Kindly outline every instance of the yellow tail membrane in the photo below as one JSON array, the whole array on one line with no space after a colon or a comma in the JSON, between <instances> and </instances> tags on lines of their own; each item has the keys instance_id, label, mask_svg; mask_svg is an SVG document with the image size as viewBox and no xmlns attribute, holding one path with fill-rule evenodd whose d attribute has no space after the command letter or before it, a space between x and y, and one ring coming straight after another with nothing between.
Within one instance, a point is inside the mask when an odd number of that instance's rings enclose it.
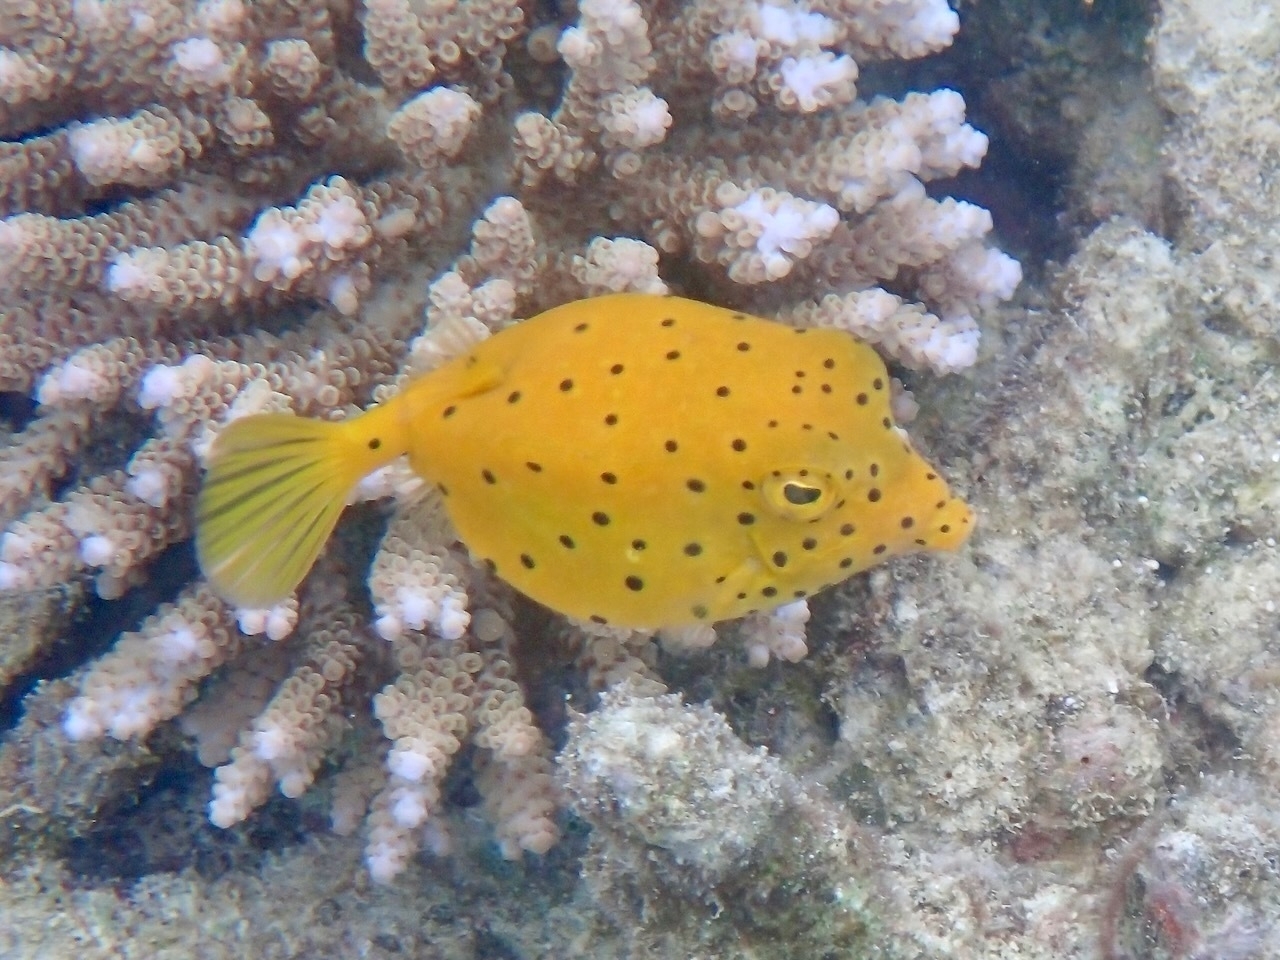
<instances>
[{"instance_id":1,"label":"yellow tail membrane","mask_svg":"<svg viewBox=\"0 0 1280 960\"><path fill-rule=\"evenodd\" d=\"M322 421L285 414L263 414L234 421L225 428L215 442L196 510L196 549L201 568L221 595L240 607L267 607L286 597L301 582L331 534L353 488L365 476L397 455L380 444L369 445L363 417L341 422Z\"/></svg>"}]
</instances>

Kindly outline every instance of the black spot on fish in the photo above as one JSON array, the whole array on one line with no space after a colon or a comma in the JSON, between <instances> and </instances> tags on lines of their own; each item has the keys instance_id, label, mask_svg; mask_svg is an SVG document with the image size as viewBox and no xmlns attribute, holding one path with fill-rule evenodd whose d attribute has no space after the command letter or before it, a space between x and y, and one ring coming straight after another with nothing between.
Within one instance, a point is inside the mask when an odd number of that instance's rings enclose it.
<instances>
[{"instance_id":1,"label":"black spot on fish","mask_svg":"<svg viewBox=\"0 0 1280 960\"><path fill-rule=\"evenodd\" d=\"M572 379L566 378L559 383L559 389L563 392L567 392L572 390L574 385Z\"/></svg>"},{"instance_id":2,"label":"black spot on fish","mask_svg":"<svg viewBox=\"0 0 1280 960\"><path fill-rule=\"evenodd\" d=\"M618 421L618 415L611 413L604 418L605 425L610 426L616 425Z\"/></svg>"},{"instance_id":3,"label":"black spot on fish","mask_svg":"<svg viewBox=\"0 0 1280 960\"><path fill-rule=\"evenodd\" d=\"M730 391L729 387L721 385L716 390L716 395L721 398L728 397L731 391Z\"/></svg>"},{"instance_id":4,"label":"black spot on fish","mask_svg":"<svg viewBox=\"0 0 1280 960\"><path fill-rule=\"evenodd\" d=\"M637 551L642 551L647 549L647 542L642 539L632 539L631 544L632 548Z\"/></svg>"},{"instance_id":5,"label":"black spot on fish","mask_svg":"<svg viewBox=\"0 0 1280 960\"><path fill-rule=\"evenodd\" d=\"M764 597L771 598L777 595L777 588L773 586L765 586L761 592Z\"/></svg>"},{"instance_id":6,"label":"black spot on fish","mask_svg":"<svg viewBox=\"0 0 1280 960\"><path fill-rule=\"evenodd\" d=\"M846 569L852 566L853 562L852 558L846 557L839 560L839 567L842 569Z\"/></svg>"},{"instance_id":7,"label":"black spot on fish","mask_svg":"<svg viewBox=\"0 0 1280 960\"><path fill-rule=\"evenodd\" d=\"M522 565L528 569L533 569L535 566L535 562L531 556L521 553L520 558Z\"/></svg>"},{"instance_id":8,"label":"black spot on fish","mask_svg":"<svg viewBox=\"0 0 1280 960\"><path fill-rule=\"evenodd\" d=\"M691 609L692 615L697 619L705 619L708 615L708 610L705 606L698 604L700 605L694 605Z\"/></svg>"},{"instance_id":9,"label":"black spot on fish","mask_svg":"<svg viewBox=\"0 0 1280 960\"><path fill-rule=\"evenodd\" d=\"M817 539L809 537L803 540L801 545L804 550L809 551L815 549L817 545Z\"/></svg>"},{"instance_id":10,"label":"black spot on fish","mask_svg":"<svg viewBox=\"0 0 1280 960\"><path fill-rule=\"evenodd\" d=\"M846 536L852 535L855 531L854 525L850 523L845 523L840 528L841 535Z\"/></svg>"},{"instance_id":11,"label":"black spot on fish","mask_svg":"<svg viewBox=\"0 0 1280 960\"><path fill-rule=\"evenodd\" d=\"M775 566L780 567L786 566L788 560L787 555L784 551L777 551L772 555L772 560Z\"/></svg>"},{"instance_id":12,"label":"black spot on fish","mask_svg":"<svg viewBox=\"0 0 1280 960\"><path fill-rule=\"evenodd\" d=\"M693 557L700 555L703 549L699 543L692 542L685 545L683 549L684 553L688 556Z\"/></svg>"},{"instance_id":13,"label":"black spot on fish","mask_svg":"<svg viewBox=\"0 0 1280 960\"><path fill-rule=\"evenodd\" d=\"M701 479L693 478L686 481L687 488L693 492L701 493L705 491L706 487L705 483Z\"/></svg>"},{"instance_id":14,"label":"black spot on fish","mask_svg":"<svg viewBox=\"0 0 1280 960\"><path fill-rule=\"evenodd\" d=\"M742 352L746 352L751 349L751 345L746 342L739 342L736 349Z\"/></svg>"},{"instance_id":15,"label":"black spot on fish","mask_svg":"<svg viewBox=\"0 0 1280 960\"><path fill-rule=\"evenodd\" d=\"M642 590L644 586L644 581L639 577L634 575L630 575L626 577L624 582L628 589L638 592Z\"/></svg>"},{"instance_id":16,"label":"black spot on fish","mask_svg":"<svg viewBox=\"0 0 1280 960\"><path fill-rule=\"evenodd\" d=\"M754 515L748 512L740 512L737 516L738 523L745 526L754 524L756 518Z\"/></svg>"},{"instance_id":17,"label":"black spot on fish","mask_svg":"<svg viewBox=\"0 0 1280 960\"><path fill-rule=\"evenodd\" d=\"M525 465L531 471L536 473L541 472L543 468L539 463L532 461L527 461Z\"/></svg>"},{"instance_id":18,"label":"black spot on fish","mask_svg":"<svg viewBox=\"0 0 1280 960\"><path fill-rule=\"evenodd\" d=\"M624 370L624 366L619 363L612 366L611 365L610 372L613 375L617 375L621 374Z\"/></svg>"},{"instance_id":19,"label":"black spot on fish","mask_svg":"<svg viewBox=\"0 0 1280 960\"><path fill-rule=\"evenodd\" d=\"M610 472L602 472L600 478L604 483L612 485L617 483L617 479L616 475Z\"/></svg>"},{"instance_id":20,"label":"black spot on fish","mask_svg":"<svg viewBox=\"0 0 1280 960\"><path fill-rule=\"evenodd\" d=\"M745 451L747 446L746 441L740 438L737 438L732 441L731 446L734 451L739 452Z\"/></svg>"},{"instance_id":21,"label":"black spot on fish","mask_svg":"<svg viewBox=\"0 0 1280 960\"><path fill-rule=\"evenodd\" d=\"M672 439L670 439L664 442L664 449L668 452L676 452L678 445L676 441Z\"/></svg>"},{"instance_id":22,"label":"black spot on fish","mask_svg":"<svg viewBox=\"0 0 1280 960\"><path fill-rule=\"evenodd\" d=\"M886 552L886 545L882 544L877 544L873 549L873 554L879 555Z\"/></svg>"},{"instance_id":23,"label":"black spot on fish","mask_svg":"<svg viewBox=\"0 0 1280 960\"><path fill-rule=\"evenodd\" d=\"M576 545L574 540L569 536L563 534L559 536L559 542L565 547L569 549L574 549Z\"/></svg>"},{"instance_id":24,"label":"black spot on fish","mask_svg":"<svg viewBox=\"0 0 1280 960\"><path fill-rule=\"evenodd\" d=\"M877 488L871 488L868 492L867 497L868 501L874 503L879 501L882 495L880 490Z\"/></svg>"},{"instance_id":25,"label":"black spot on fish","mask_svg":"<svg viewBox=\"0 0 1280 960\"><path fill-rule=\"evenodd\" d=\"M873 388L878 391L884 389L884 381L878 377L873 380Z\"/></svg>"},{"instance_id":26,"label":"black spot on fish","mask_svg":"<svg viewBox=\"0 0 1280 960\"><path fill-rule=\"evenodd\" d=\"M869 401L869 396L865 393L859 393L856 397L856 402L860 405L866 405Z\"/></svg>"},{"instance_id":27,"label":"black spot on fish","mask_svg":"<svg viewBox=\"0 0 1280 960\"><path fill-rule=\"evenodd\" d=\"M828 358L823 361L824 368L829 369L833 369L835 366L835 362L833 358Z\"/></svg>"},{"instance_id":28,"label":"black spot on fish","mask_svg":"<svg viewBox=\"0 0 1280 960\"><path fill-rule=\"evenodd\" d=\"M606 526L611 522L609 517L605 512L597 511L592 514L592 521L600 526Z\"/></svg>"},{"instance_id":29,"label":"black spot on fish","mask_svg":"<svg viewBox=\"0 0 1280 960\"><path fill-rule=\"evenodd\" d=\"M589 325L585 322L577 324L574 328L574 332L583 332L587 330Z\"/></svg>"},{"instance_id":30,"label":"black spot on fish","mask_svg":"<svg viewBox=\"0 0 1280 960\"><path fill-rule=\"evenodd\" d=\"M676 360L681 356L680 351L676 350L670 350L665 355L666 359L671 360Z\"/></svg>"},{"instance_id":31,"label":"black spot on fish","mask_svg":"<svg viewBox=\"0 0 1280 960\"><path fill-rule=\"evenodd\" d=\"M487 469L483 469L481 472L483 478L488 485L496 484L496 479L493 473Z\"/></svg>"},{"instance_id":32,"label":"black spot on fish","mask_svg":"<svg viewBox=\"0 0 1280 960\"><path fill-rule=\"evenodd\" d=\"M510 404L513 404L519 401L521 397L521 392L517 390L510 393L507 398L507 402Z\"/></svg>"},{"instance_id":33,"label":"black spot on fish","mask_svg":"<svg viewBox=\"0 0 1280 960\"><path fill-rule=\"evenodd\" d=\"M368 440L368 448L371 450L376 450L380 448L382 444L381 438L375 438Z\"/></svg>"},{"instance_id":34,"label":"black spot on fish","mask_svg":"<svg viewBox=\"0 0 1280 960\"><path fill-rule=\"evenodd\" d=\"M902 518L900 524L903 529L910 529L914 524L914 520L911 516L907 516Z\"/></svg>"},{"instance_id":35,"label":"black spot on fish","mask_svg":"<svg viewBox=\"0 0 1280 960\"><path fill-rule=\"evenodd\" d=\"M454 415L456 411L456 406L450 405L443 409L442 418L447 419Z\"/></svg>"},{"instance_id":36,"label":"black spot on fish","mask_svg":"<svg viewBox=\"0 0 1280 960\"><path fill-rule=\"evenodd\" d=\"M674 326L676 322L674 318L667 317L669 318L664 318L661 322L661 327L668 328Z\"/></svg>"}]
</instances>

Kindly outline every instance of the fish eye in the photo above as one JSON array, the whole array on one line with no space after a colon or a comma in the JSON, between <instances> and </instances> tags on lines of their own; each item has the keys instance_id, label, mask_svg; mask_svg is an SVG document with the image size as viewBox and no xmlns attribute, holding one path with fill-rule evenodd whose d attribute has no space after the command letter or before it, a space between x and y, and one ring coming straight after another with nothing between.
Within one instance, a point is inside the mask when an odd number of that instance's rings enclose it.
<instances>
[{"instance_id":1,"label":"fish eye","mask_svg":"<svg viewBox=\"0 0 1280 960\"><path fill-rule=\"evenodd\" d=\"M833 505L835 485L830 475L811 469L775 470L760 485L765 501L773 512L787 519L801 521L813 520L823 515Z\"/></svg>"},{"instance_id":2,"label":"fish eye","mask_svg":"<svg viewBox=\"0 0 1280 960\"><path fill-rule=\"evenodd\" d=\"M792 481L784 484L782 490L784 498L793 505L807 505L817 502L822 496L824 492L821 488Z\"/></svg>"}]
</instances>

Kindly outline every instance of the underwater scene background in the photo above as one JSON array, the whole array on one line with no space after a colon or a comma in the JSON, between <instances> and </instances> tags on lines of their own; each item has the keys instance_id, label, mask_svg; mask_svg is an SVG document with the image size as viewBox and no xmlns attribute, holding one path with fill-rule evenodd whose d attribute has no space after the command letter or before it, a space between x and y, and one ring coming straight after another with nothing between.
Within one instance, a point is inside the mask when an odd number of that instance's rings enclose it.
<instances>
[{"instance_id":1,"label":"underwater scene background","mask_svg":"<svg viewBox=\"0 0 1280 960\"><path fill-rule=\"evenodd\" d=\"M0 0L0 958L737 958L1262 958L1280 955L1280 547L1280 386L1274 376L1280 253L1280 12L1261 0L973 0L582 0ZM567 617L523 597L455 535L446 497L401 461L366 476L314 569L291 598L259 610L232 605L201 575L192 541L203 469L225 424L261 412L345 421L550 307L612 293L677 294L804 329L842 330L880 353L890 420L974 511L976 530L957 551L900 556L812 595L781 596L741 619L651 631ZM625 413L692 431L743 424L656 385L625 395ZM503 438L578 435L537 410L503 421ZM525 563L514 514L493 509L484 541ZM543 340L543 353L609 383L605 356ZM767 381L820 390L807 364L778 349ZM588 610L593 575L543 567L538 574ZM618 493L606 521L654 524L652 512ZM484 421L451 452L463 466L496 435ZM711 524L692 545L714 556L730 535ZM859 500L847 536L874 513ZM600 472L563 444L563 462Z\"/></svg>"}]
</instances>

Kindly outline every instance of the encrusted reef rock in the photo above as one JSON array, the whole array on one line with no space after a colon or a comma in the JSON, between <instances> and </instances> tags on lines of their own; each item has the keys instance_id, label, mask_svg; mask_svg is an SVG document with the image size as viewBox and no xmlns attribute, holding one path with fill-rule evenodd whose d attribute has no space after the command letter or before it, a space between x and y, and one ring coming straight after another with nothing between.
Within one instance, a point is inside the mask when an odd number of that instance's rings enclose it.
<instances>
[{"instance_id":1,"label":"encrusted reef rock","mask_svg":"<svg viewBox=\"0 0 1280 960\"><path fill-rule=\"evenodd\" d=\"M606 693L598 710L571 720L569 741L559 756L560 779L573 810L593 827L583 870L593 900L630 938L633 957L674 956L669 947L698 948L701 956L833 956L894 957L877 935L883 914L893 910L894 901L880 885L874 842L816 787L802 783L763 749L745 746L721 715L707 706L685 706L677 695L643 696L628 688Z\"/></svg>"}]
</instances>

